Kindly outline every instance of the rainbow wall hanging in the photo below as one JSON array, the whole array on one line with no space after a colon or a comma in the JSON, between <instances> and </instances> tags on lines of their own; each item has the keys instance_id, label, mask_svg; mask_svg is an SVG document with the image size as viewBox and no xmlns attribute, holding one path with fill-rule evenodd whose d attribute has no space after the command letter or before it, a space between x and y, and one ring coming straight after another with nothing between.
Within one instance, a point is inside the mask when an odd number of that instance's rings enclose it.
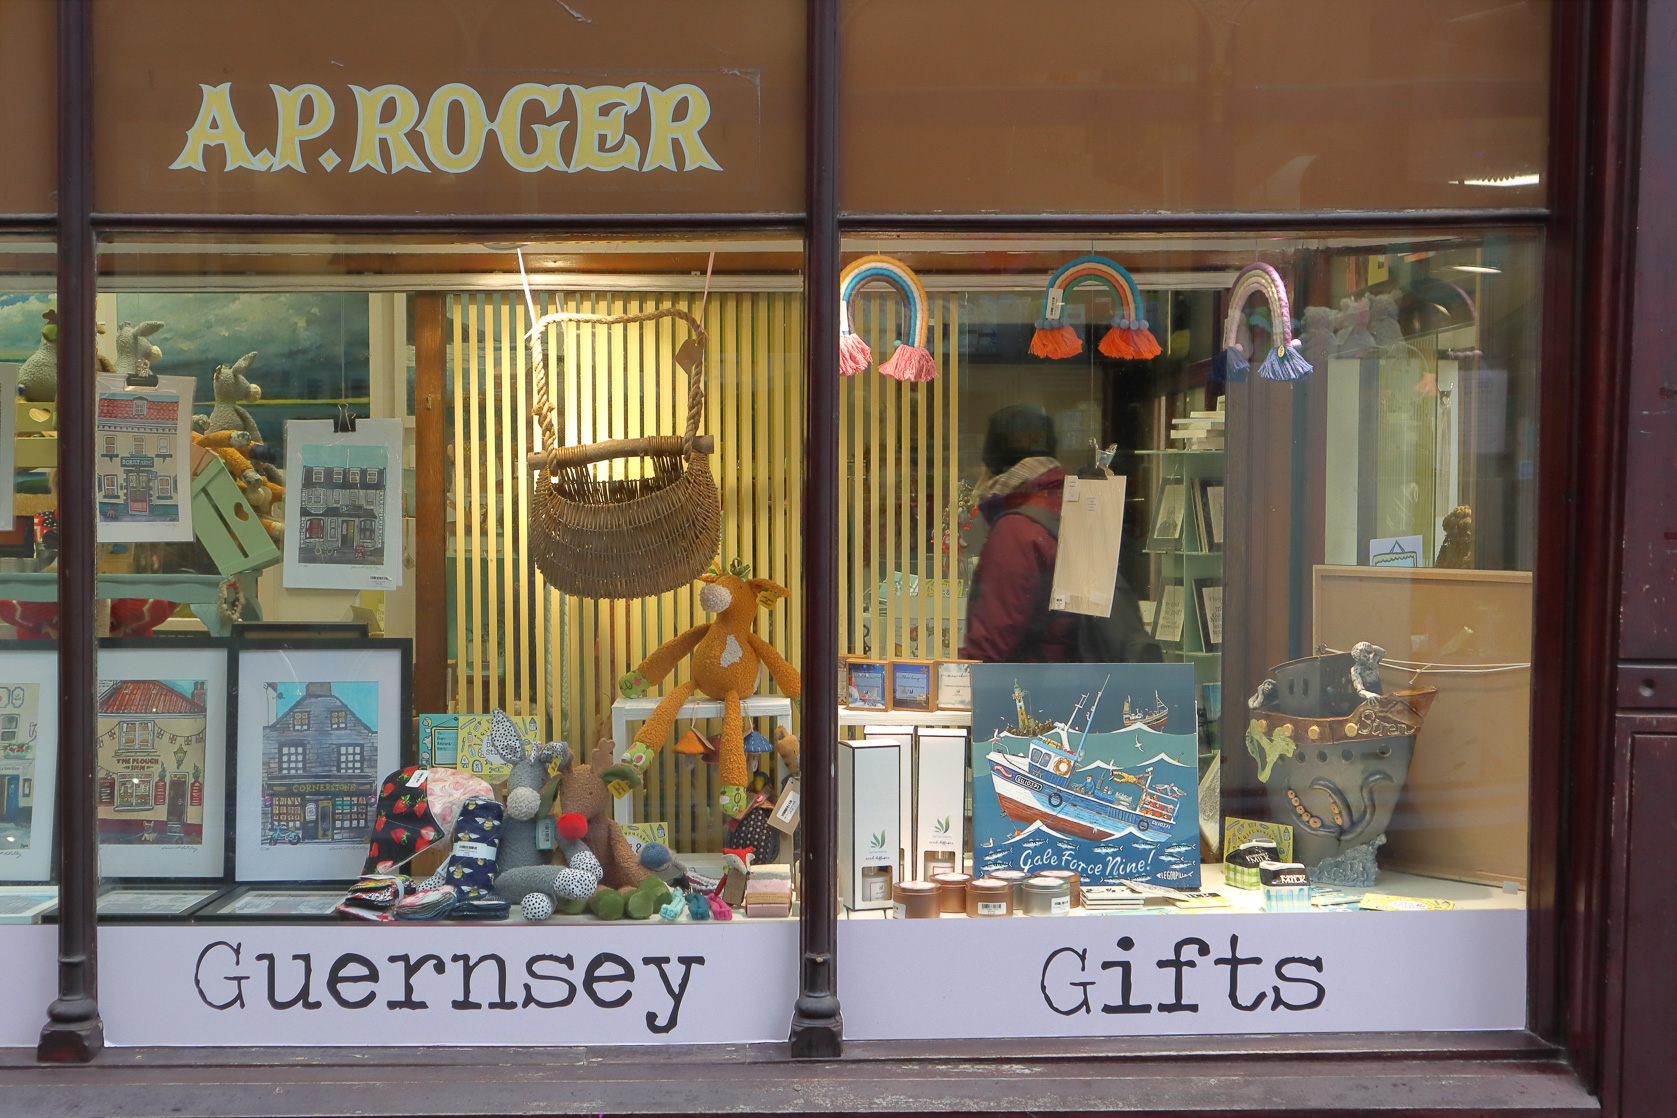
<instances>
[{"instance_id":1,"label":"rainbow wall hanging","mask_svg":"<svg viewBox=\"0 0 1677 1118\"><path fill-rule=\"evenodd\" d=\"M891 256L871 255L857 259L842 270L840 278L840 373L851 377L866 370L872 360L871 350L859 336L851 331L850 304L854 292L870 281L883 281L898 289L910 305L909 341L897 344L896 350L878 366L881 373L902 381L923 382L933 380L937 374L935 361L925 345L929 316L929 303L923 286L913 271Z\"/></svg>"},{"instance_id":2,"label":"rainbow wall hanging","mask_svg":"<svg viewBox=\"0 0 1677 1118\"><path fill-rule=\"evenodd\" d=\"M1262 295L1267 303L1270 316L1272 345L1259 367L1259 377L1283 382L1298 380L1312 373L1313 368L1299 350L1299 343L1292 336L1290 309L1285 287L1278 273L1267 264L1256 263L1247 266L1239 273L1231 290L1224 325L1222 349L1214 360L1211 379L1215 381L1240 381L1246 379L1250 368L1244 349L1238 342L1238 330L1245 303L1254 294Z\"/></svg>"},{"instance_id":3,"label":"rainbow wall hanging","mask_svg":"<svg viewBox=\"0 0 1677 1118\"><path fill-rule=\"evenodd\" d=\"M1075 328L1064 320L1065 297L1073 287L1087 283L1099 283L1111 290L1121 313L1098 345L1099 352L1114 358L1143 360L1158 356L1162 350L1142 315L1143 310L1139 287L1124 268L1108 258L1091 255L1072 260L1053 273L1044 297L1042 318L1037 321L1029 352L1043 358L1056 359L1074 356L1082 351L1082 343Z\"/></svg>"}]
</instances>

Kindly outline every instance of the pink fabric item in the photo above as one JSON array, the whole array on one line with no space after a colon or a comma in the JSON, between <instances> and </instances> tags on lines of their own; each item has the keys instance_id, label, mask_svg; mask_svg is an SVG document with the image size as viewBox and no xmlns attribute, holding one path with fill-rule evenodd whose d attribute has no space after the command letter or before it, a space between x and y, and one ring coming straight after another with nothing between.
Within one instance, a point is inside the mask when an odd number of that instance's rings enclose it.
<instances>
[{"instance_id":1,"label":"pink fabric item","mask_svg":"<svg viewBox=\"0 0 1677 1118\"><path fill-rule=\"evenodd\" d=\"M898 347L895 353L880 365L880 372L903 382L926 382L935 379L937 372L935 360L927 350L918 346L905 344Z\"/></svg>"},{"instance_id":2,"label":"pink fabric item","mask_svg":"<svg viewBox=\"0 0 1677 1118\"><path fill-rule=\"evenodd\" d=\"M481 778L460 770L434 766L429 772L426 783L427 802L433 817L443 829L445 836L451 837L458 812L466 800L474 797L495 798L492 788Z\"/></svg>"},{"instance_id":3,"label":"pink fabric item","mask_svg":"<svg viewBox=\"0 0 1677 1118\"><path fill-rule=\"evenodd\" d=\"M841 375L854 376L866 370L872 361L871 351L867 345L858 335L851 333L841 334L839 367Z\"/></svg>"},{"instance_id":4,"label":"pink fabric item","mask_svg":"<svg viewBox=\"0 0 1677 1118\"><path fill-rule=\"evenodd\" d=\"M731 907L718 896L712 894L707 899L713 918L720 921L731 920L733 915Z\"/></svg>"}]
</instances>

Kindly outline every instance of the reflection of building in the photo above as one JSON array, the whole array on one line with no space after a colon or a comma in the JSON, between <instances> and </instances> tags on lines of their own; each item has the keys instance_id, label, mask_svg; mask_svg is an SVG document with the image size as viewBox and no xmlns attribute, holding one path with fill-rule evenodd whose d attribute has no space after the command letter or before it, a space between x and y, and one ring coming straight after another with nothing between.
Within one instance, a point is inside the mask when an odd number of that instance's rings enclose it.
<instances>
[{"instance_id":1,"label":"reflection of building","mask_svg":"<svg viewBox=\"0 0 1677 1118\"><path fill-rule=\"evenodd\" d=\"M262 835L268 839L279 829L300 834L302 841L365 843L370 833L377 788L377 729L366 724L334 693L331 682L306 683L304 693L264 728L262 747L263 789Z\"/></svg>"},{"instance_id":2,"label":"reflection of building","mask_svg":"<svg viewBox=\"0 0 1677 1118\"><path fill-rule=\"evenodd\" d=\"M96 477L96 491L101 519L179 520L180 510L173 461L179 448L173 444L178 435L179 399L172 394L159 398L140 393L101 394L98 404L98 473Z\"/></svg>"},{"instance_id":3,"label":"reflection of building","mask_svg":"<svg viewBox=\"0 0 1677 1118\"><path fill-rule=\"evenodd\" d=\"M300 498L300 556L304 561L321 563L378 564L383 562L386 471L376 467L305 465Z\"/></svg>"},{"instance_id":4,"label":"reflection of building","mask_svg":"<svg viewBox=\"0 0 1677 1118\"><path fill-rule=\"evenodd\" d=\"M101 841L107 843L157 841L195 844L202 841L206 711L203 681L122 680L109 683L98 698L99 735L97 745L98 793L98 827Z\"/></svg>"}]
</instances>

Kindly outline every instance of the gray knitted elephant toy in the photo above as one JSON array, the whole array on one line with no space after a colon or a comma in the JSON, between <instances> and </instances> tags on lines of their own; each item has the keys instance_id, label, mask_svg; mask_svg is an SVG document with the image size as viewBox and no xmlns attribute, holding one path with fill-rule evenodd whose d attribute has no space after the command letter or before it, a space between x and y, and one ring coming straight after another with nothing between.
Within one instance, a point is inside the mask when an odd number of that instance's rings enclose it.
<instances>
[{"instance_id":1,"label":"gray knitted elephant toy","mask_svg":"<svg viewBox=\"0 0 1677 1118\"><path fill-rule=\"evenodd\" d=\"M537 845L538 815L549 764L555 760L565 763L571 758L567 743L527 744L516 725L499 708L492 713L491 729L484 743L484 752L514 766L508 781L505 811L494 882L495 894L519 906L527 920L540 921L551 917L557 904L564 901L585 902L595 894L604 873L599 862L578 835L567 837L562 832L557 845L570 864L563 866L547 864L547 858Z\"/></svg>"}]
</instances>

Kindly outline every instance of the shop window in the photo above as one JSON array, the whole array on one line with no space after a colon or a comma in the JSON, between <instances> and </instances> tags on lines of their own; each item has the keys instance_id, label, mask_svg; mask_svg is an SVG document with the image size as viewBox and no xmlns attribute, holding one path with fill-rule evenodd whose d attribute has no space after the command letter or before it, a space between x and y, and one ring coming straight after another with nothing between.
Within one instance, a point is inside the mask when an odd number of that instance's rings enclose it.
<instances>
[{"instance_id":1,"label":"shop window","mask_svg":"<svg viewBox=\"0 0 1677 1118\"><path fill-rule=\"evenodd\" d=\"M279 769L282 775L302 775L305 771L305 755L306 747L302 744L283 744L279 746Z\"/></svg>"},{"instance_id":2,"label":"shop window","mask_svg":"<svg viewBox=\"0 0 1677 1118\"><path fill-rule=\"evenodd\" d=\"M144 436L136 435L132 437L132 451L135 456L145 456L146 441Z\"/></svg>"},{"instance_id":3,"label":"shop window","mask_svg":"<svg viewBox=\"0 0 1677 1118\"><path fill-rule=\"evenodd\" d=\"M104 454L107 456L116 456L117 452L117 440L115 435L106 435L103 440L104 448Z\"/></svg>"},{"instance_id":4,"label":"shop window","mask_svg":"<svg viewBox=\"0 0 1677 1118\"><path fill-rule=\"evenodd\" d=\"M292 728L298 730L305 730L309 729L310 723L310 711L303 709L294 711L291 717Z\"/></svg>"},{"instance_id":5,"label":"shop window","mask_svg":"<svg viewBox=\"0 0 1677 1118\"><path fill-rule=\"evenodd\" d=\"M137 398L133 401L132 408L132 413L135 418L144 418L147 414L147 405L148 401L143 398Z\"/></svg>"},{"instance_id":6,"label":"shop window","mask_svg":"<svg viewBox=\"0 0 1677 1118\"><path fill-rule=\"evenodd\" d=\"M363 747L358 744L347 744L339 746L338 768L340 772L355 773L365 771Z\"/></svg>"}]
</instances>

